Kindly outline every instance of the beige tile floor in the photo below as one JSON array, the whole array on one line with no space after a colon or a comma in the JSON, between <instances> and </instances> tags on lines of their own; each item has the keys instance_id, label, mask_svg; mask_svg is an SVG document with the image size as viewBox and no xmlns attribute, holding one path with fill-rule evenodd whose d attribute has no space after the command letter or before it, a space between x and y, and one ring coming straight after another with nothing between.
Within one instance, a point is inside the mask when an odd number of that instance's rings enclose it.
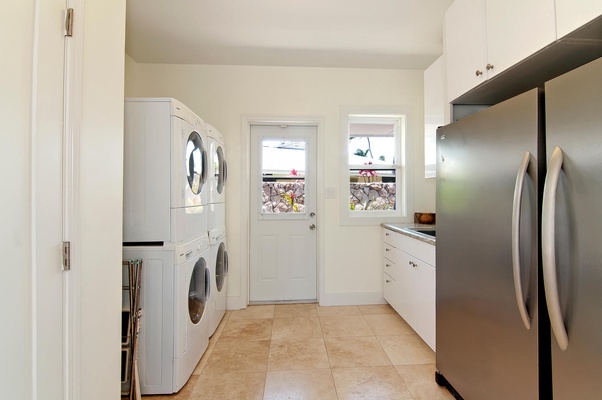
<instances>
[{"instance_id":1,"label":"beige tile floor","mask_svg":"<svg viewBox=\"0 0 602 400\"><path fill-rule=\"evenodd\" d=\"M358 399L399 400L425 400L454 399L447 391L438 387L434 382L435 354L389 305L322 307L315 304L267 305L251 306L244 310L228 312L210 341L209 346L186 386L177 394L166 396L144 396L149 400L256 400L354 400Z\"/></svg>"}]
</instances>

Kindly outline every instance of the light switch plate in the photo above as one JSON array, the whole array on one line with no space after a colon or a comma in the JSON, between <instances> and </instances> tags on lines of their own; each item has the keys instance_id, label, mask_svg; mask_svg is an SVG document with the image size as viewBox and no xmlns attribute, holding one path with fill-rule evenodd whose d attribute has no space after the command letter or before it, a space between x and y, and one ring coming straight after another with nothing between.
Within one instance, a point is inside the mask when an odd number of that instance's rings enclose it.
<instances>
[{"instance_id":1,"label":"light switch plate","mask_svg":"<svg viewBox=\"0 0 602 400\"><path fill-rule=\"evenodd\" d=\"M337 191L335 187L327 187L326 189L325 198L328 199L336 199L337 197Z\"/></svg>"}]
</instances>

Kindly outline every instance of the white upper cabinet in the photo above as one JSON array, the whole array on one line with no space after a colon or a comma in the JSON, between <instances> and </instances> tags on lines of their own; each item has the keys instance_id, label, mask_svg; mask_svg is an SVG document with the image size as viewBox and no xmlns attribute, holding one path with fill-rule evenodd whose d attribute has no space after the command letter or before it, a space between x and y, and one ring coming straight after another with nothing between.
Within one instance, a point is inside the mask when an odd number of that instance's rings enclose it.
<instances>
[{"instance_id":1,"label":"white upper cabinet","mask_svg":"<svg viewBox=\"0 0 602 400\"><path fill-rule=\"evenodd\" d=\"M436 174L436 131L439 126L442 126L449 122L449 107L447 102L445 93L446 89L445 79L446 71L445 57L441 56L430 66L424 71L424 106L425 128L424 133L425 145L425 178L434 178Z\"/></svg>"},{"instance_id":2,"label":"white upper cabinet","mask_svg":"<svg viewBox=\"0 0 602 400\"><path fill-rule=\"evenodd\" d=\"M485 4L484 0L455 0L448 9L445 16L445 49L447 69L446 79L447 83L447 98L450 102L464 93L486 80L487 49Z\"/></svg>"},{"instance_id":3,"label":"white upper cabinet","mask_svg":"<svg viewBox=\"0 0 602 400\"><path fill-rule=\"evenodd\" d=\"M555 9L554 0L486 0L487 56L488 79L492 77L555 41L556 37Z\"/></svg>"},{"instance_id":4,"label":"white upper cabinet","mask_svg":"<svg viewBox=\"0 0 602 400\"><path fill-rule=\"evenodd\" d=\"M556 38L555 0L457 0L448 8L445 18L445 50L447 62L447 98L450 102L485 81L553 42Z\"/></svg>"},{"instance_id":5,"label":"white upper cabinet","mask_svg":"<svg viewBox=\"0 0 602 400\"><path fill-rule=\"evenodd\" d=\"M557 37L561 38L565 36L581 26L593 20L602 14L602 0L556 0L557 30Z\"/></svg>"}]
</instances>

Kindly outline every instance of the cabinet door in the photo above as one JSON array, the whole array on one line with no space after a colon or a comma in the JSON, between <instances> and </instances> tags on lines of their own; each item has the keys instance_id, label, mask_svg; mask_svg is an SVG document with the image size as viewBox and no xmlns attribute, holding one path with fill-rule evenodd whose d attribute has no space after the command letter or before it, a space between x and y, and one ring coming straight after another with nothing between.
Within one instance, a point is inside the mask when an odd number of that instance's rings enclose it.
<instances>
[{"instance_id":1,"label":"cabinet door","mask_svg":"<svg viewBox=\"0 0 602 400\"><path fill-rule=\"evenodd\" d=\"M486 0L487 57L488 79L536 52L556 40L555 9L554 0L516 0L512 1L504 0Z\"/></svg>"},{"instance_id":2,"label":"cabinet door","mask_svg":"<svg viewBox=\"0 0 602 400\"><path fill-rule=\"evenodd\" d=\"M562 38L576 29L596 18L602 14L602 1L598 0L556 0L557 37Z\"/></svg>"},{"instance_id":3,"label":"cabinet door","mask_svg":"<svg viewBox=\"0 0 602 400\"><path fill-rule=\"evenodd\" d=\"M427 344L435 351L435 269L434 267L419 260L415 259L415 265L412 270L413 274L413 296L415 301L413 305L415 316L415 324L414 329Z\"/></svg>"},{"instance_id":4,"label":"cabinet door","mask_svg":"<svg viewBox=\"0 0 602 400\"><path fill-rule=\"evenodd\" d=\"M485 0L455 0L448 9L445 16L445 50L447 66L447 98L450 102L486 80L485 67L487 63L486 49Z\"/></svg>"},{"instance_id":5,"label":"cabinet door","mask_svg":"<svg viewBox=\"0 0 602 400\"><path fill-rule=\"evenodd\" d=\"M446 66L445 57L441 56L430 66L424 71L424 106L425 128L424 134L425 144L425 178L434 178L436 173L436 129L440 126L445 125L449 120L449 107L446 98L446 86L445 82Z\"/></svg>"}]
</instances>

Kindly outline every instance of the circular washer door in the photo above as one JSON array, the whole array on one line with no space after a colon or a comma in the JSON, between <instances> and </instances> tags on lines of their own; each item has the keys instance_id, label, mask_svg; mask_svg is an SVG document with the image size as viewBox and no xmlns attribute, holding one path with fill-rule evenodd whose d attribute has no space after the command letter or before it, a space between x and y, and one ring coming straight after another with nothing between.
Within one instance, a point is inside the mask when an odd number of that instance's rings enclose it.
<instances>
[{"instance_id":1,"label":"circular washer door","mask_svg":"<svg viewBox=\"0 0 602 400\"><path fill-rule=\"evenodd\" d=\"M200 194L204 185L206 180L206 153L202 139L198 132L193 131L188 138L185 151L185 157L188 185L193 194Z\"/></svg>"},{"instance_id":2,"label":"circular washer door","mask_svg":"<svg viewBox=\"0 0 602 400\"><path fill-rule=\"evenodd\" d=\"M216 285L218 292L222 291L226 277L226 268L227 258L225 248L225 243L221 242L218 249L216 259L216 271L215 273Z\"/></svg>"},{"instance_id":3,"label":"circular washer door","mask_svg":"<svg viewBox=\"0 0 602 400\"><path fill-rule=\"evenodd\" d=\"M203 315L209 293L207 289L207 282L208 270L206 262L202 257L195 264L191 276L188 297L188 306L189 316L193 324L197 324L201 319Z\"/></svg>"}]
</instances>

